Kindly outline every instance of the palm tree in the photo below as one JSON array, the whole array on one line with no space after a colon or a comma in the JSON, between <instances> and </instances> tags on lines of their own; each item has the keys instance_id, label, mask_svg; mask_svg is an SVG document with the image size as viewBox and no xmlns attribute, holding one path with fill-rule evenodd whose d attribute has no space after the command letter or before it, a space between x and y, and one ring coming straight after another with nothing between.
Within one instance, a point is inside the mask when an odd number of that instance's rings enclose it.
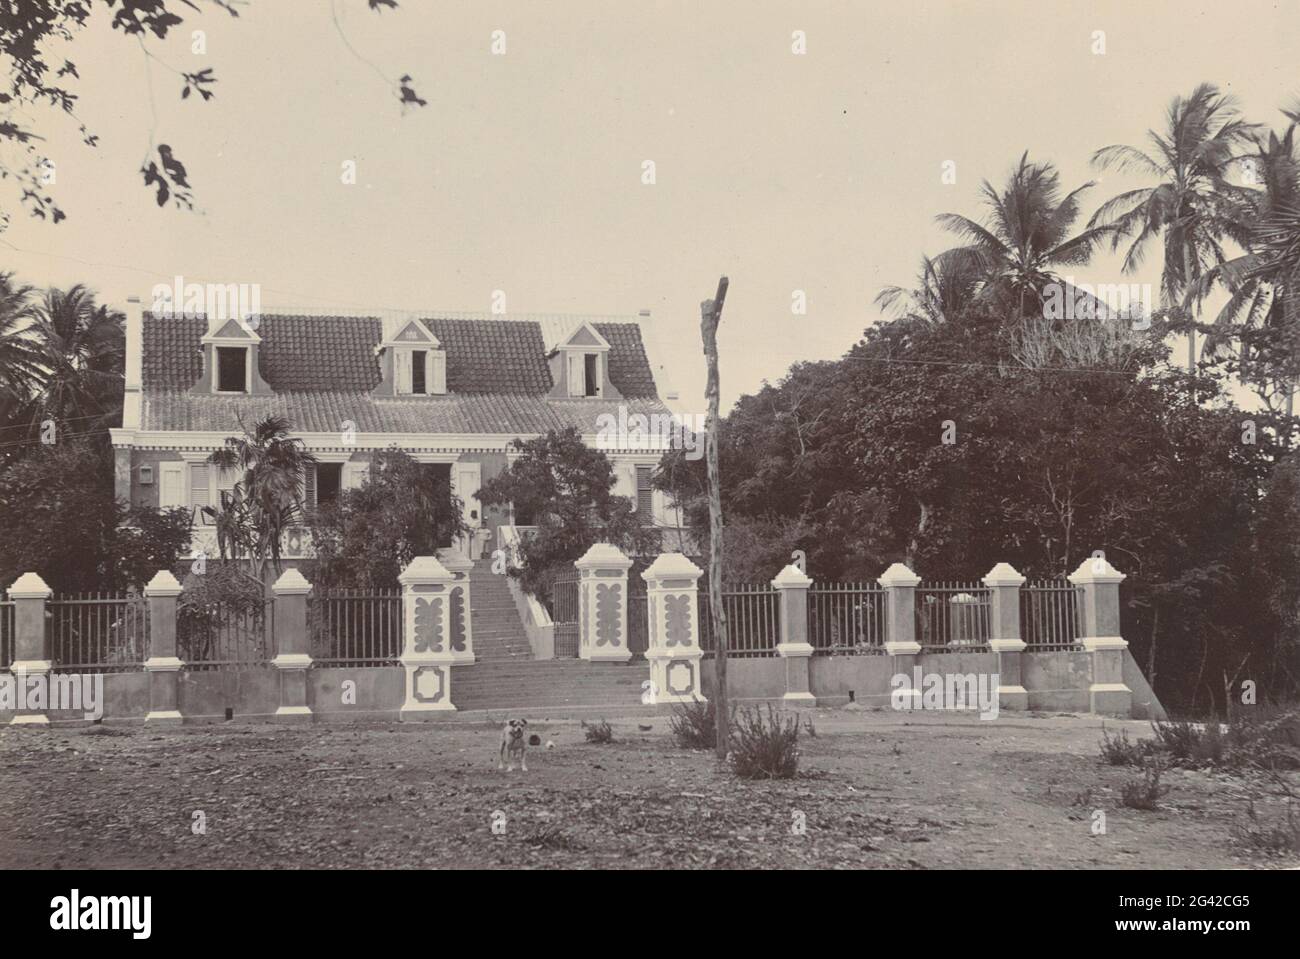
<instances>
[{"instance_id":1,"label":"palm tree","mask_svg":"<svg viewBox=\"0 0 1300 959\"><path fill-rule=\"evenodd\" d=\"M304 472L316 463L315 457L306 450L301 439L291 437L289 422L282 417L270 415L257 422L251 433L246 428L243 436L227 437L224 447L209 455L209 463L223 470L239 470L243 474L231 493L223 493L220 509L205 508L234 544L245 544L252 561L255 575L261 581L267 558L271 559L278 574L281 570L281 536L303 516ZM230 529L231 521L238 525L237 529Z\"/></svg>"},{"instance_id":2,"label":"palm tree","mask_svg":"<svg viewBox=\"0 0 1300 959\"><path fill-rule=\"evenodd\" d=\"M913 289L893 285L882 289L875 299L876 304L883 310L933 326L954 322L972 302L979 287L980 278L979 265L964 249L949 251L934 258L924 257Z\"/></svg>"},{"instance_id":3,"label":"palm tree","mask_svg":"<svg viewBox=\"0 0 1300 959\"><path fill-rule=\"evenodd\" d=\"M1224 174L1241 148L1249 143L1258 126L1241 121L1233 99L1220 93L1213 84L1199 84L1188 98L1176 97L1168 108L1163 132L1148 130L1152 154L1128 145L1107 145L1093 154L1092 161L1098 168L1143 173L1158 181L1156 185L1128 191L1108 200L1091 218L1089 226L1113 226L1112 250L1117 249L1123 240L1132 238L1122 265L1127 274L1140 267L1150 240L1160 235L1165 248L1159 301L1164 309L1180 311L1185 318L1188 332L1188 370L1196 369L1196 330L1194 324L1205 272L1225 259L1220 243L1224 236L1244 245L1244 231L1233 215Z\"/></svg>"},{"instance_id":4,"label":"palm tree","mask_svg":"<svg viewBox=\"0 0 1300 959\"><path fill-rule=\"evenodd\" d=\"M9 413L27 402L40 373L37 345L27 331L32 321L30 298L33 291L29 286L14 284L12 273L0 273L0 410Z\"/></svg>"},{"instance_id":5,"label":"palm tree","mask_svg":"<svg viewBox=\"0 0 1300 959\"><path fill-rule=\"evenodd\" d=\"M1215 268L1206 276L1206 285L1221 281L1231 294L1206 339L1205 351L1213 354L1226 352L1235 341L1241 344L1242 378L1258 385L1261 397L1271 409L1278 393L1283 394L1286 415L1292 415L1296 379L1300 374L1300 144L1297 140L1300 105L1296 109L1282 111L1292 122L1281 136L1274 132L1256 139L1257 153L1249 158L1260 185L1235 188L1243 228L1247 231L1247 252Z\"/></svg>"},{"instance_id":6,"label":"palm tree","mask_svg":"<svg viewBox=\"0 0 1300 959\"><path fill-rule=\"evenodd\" d=\"M1046 284L1059 281L1055 268L1087 264L1095 247L1112 232L1109 226L1092 226L1074 237L1069 232L1079 214L1079 196L1094 184L1088 183L1062 196L1059 173L1051 163L1031 163L1026 152L1000 192L985 180L981 192L990 217L988 227L959 214L945 213L936 218L942 226L968 241L969 245L944 255L968 258L981 277L978 298L1001 310L1017 310L1017 320L1025 320L1027 307L1040 312Z\"/></svg>"},{"instance_id":7,"label":"palm tree","mask_svg":"<svg viewBox=\"0 0 1300 959\"><path fill-rule=\"evenodd\" d=\"M30 332L37 344L41 369L38 388L34 397L34 419L51 418L78 422L78 431L95 431L116 425L120 416L123 392L125 339L123 314L96 305L93 292L79 284L66 291L51 288L32 309Z\"/></svg>"}]
</instances>

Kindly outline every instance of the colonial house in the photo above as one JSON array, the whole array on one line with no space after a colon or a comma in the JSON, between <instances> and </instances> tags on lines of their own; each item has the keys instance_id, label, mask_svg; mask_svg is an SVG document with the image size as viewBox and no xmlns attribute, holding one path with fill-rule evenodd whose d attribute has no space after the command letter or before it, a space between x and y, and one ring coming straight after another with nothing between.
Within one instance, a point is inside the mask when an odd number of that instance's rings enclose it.
<instances>
[{"instance_id":1,"label":"colonial house","mask_svg":"<svg viewBox=\"0 0 1300 959\"><path fill-rule=\"evenodd\" d=\"M194 550L216 556L215 532L200 512L237 480L206 463L210 453L269 413L283 416L319 462L304 484L309 504L325 502L365 482L373 452L396 445L420 462L445 471L475 534L454 546L473 557L529 518L512 516L510 509L484 509L474 496L483 482L505 468L515 454L510 442L573 426L592 447L605 447L615 467L619 492L634 500L646 523L670 528L679 522L669 500L650 488L650 474L665 443L653 437L630 445L601 433L601 424L641 415L662 420L671 415L656 381L663 368L651 362L645 334L649 316L496 316L453 313L350 315L263 312L248 319L150 313L134 298L127 306L127 353L123 427L112 431L117 496L136 505L192 508L195 518ZM287 558L311 556L304 533L285 543Z\"/></svg>"}]
</instances>

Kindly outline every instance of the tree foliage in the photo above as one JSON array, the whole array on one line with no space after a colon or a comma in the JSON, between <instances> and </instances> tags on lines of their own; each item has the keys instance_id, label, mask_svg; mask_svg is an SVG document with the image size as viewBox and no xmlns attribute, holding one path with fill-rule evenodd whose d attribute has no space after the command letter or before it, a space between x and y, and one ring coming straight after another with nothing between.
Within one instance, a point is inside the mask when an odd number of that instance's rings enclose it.
<instances>
[{"instance_id":1,"label":"tree foliage","mask_svg":"<svg viewBox=\"0 0 1300 959\"><path fill-rule=\"evenodd\" d=\"M555 576L567 569L594 543L609 542L630 553L659 547L659 531L643 526L630 499L613 493L616 476L605 453L586 447L576 429L569 428L526 441L515 440L513 446L519 454L508 468L483 484L477 497L486 506L513 504L516 516L532 518L537 532L522 541L519 567L514 571L527 591L547 599Z\"/></svg>"},{"instance_id":2,"label":"tree foliage","mask_svg":"<svg viewBox=\"0 0 1300 959\"><path fill-rule=\"evenodd\" d=\"M374 454L368 479L360 488L344 490L336 503L317 508L308 515L316 558L315 581L324 587L398 588L398 575L416 556L431 555L466 533L461 500L451 492L447 475L417 462L396 447Z\"/></svg>"},{"instance_id":3,"label":"tree foliage","mask_svg":"<svg viewBox=\"0 0 1300 959\"><path fill-rule=\"evenodd\" d=\"M183 509L160 511L146 507L129 508L113 496L111 462L101 449L85 442L67 442L39 448L0 469L0 528L3 532L3 546L0 550L0 584L9 584L24 572L35 571L57 592L113 590L143 587L159 569L172 569L188 549L191 532L188 511Z\"/></svg>"}]
</instances>

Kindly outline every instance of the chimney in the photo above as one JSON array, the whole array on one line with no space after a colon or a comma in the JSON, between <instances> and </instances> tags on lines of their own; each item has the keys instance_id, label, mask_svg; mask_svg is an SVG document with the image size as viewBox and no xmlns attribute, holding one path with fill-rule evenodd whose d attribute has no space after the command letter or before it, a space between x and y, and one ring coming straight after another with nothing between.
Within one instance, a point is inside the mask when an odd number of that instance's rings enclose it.
<instances>
[{"instance_id":1,"label":"chimney","mask_svg":"<svg viewBox=\"0 0 1300 959\"><path fill-rule=\"evenodd\" d=\"M143 323L141 302L139 297L132 296L127 298L125 336L125 388L122 427L126 429L139 429L141 424Z\"/></svg>"}]
</instances>

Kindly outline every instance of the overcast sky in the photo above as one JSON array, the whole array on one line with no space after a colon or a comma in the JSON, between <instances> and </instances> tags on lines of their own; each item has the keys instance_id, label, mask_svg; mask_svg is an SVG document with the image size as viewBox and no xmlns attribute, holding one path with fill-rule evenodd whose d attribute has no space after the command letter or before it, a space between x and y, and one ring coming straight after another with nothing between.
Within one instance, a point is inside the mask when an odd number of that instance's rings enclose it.
<instances>
[{"instance_id":1,"label":"overcast sky","mask_svg":"<svg viewBox=\"0 0 1300 959\"><path fill-rule=\"evenodd\" d=\"M698 305L725 271L732 283L720 336L724 401L780 378L794 361L837 357L881 316L871 301L883 285L910 282L920 256L952 245L932 222L940 211L977 215L980 179L1003 180L1022 151L1060 165L1066 188L1103 176L1087 166L1092 150L1115 141L1140 145L1173 96L1206 79L1236 95L1249 116L1280 126L1278 107L1300 94L1300 3L1294 0L1059 2L616 2L402 2L400 9L375 15L362 0L334 0L346 46L324 0L251 0L236 21L216 9L193 17L167 42L149 41L150 62L135 41L109 31L101 5L68 54L80 70L78 114L101 139L97 150L82 146L74 121L47 112L34 115L57 167L56 197L69 219L56 227L25 217L8 185L2 203L13 214L0 263L33 285L87 283L113 306L179 274L192 281L261 283L263 306L488 310L493 290L504 290L510 312L653 313L654 336L688 408L704 408ZM153 136L187 165L199 211L159 210L137 171ZM179 71L211 67L218 79L214 101L181 100ZM429 106L403 114L387 81L408 72ZM1086 213L1134 182L1108 174L1085 202ZM1120 283L1116 262L1107 258L1080 279ZM190 28L207 30L207 55L191 54ZM807 292L807 316L790 312L795 289ZM341 183L342 163L357 160L357 185ZM943 161L956 162L957 184L941 183ZM494 30L505 31L506 54L491 53ZM791 52L796 29L806 32L807 54ZM645 160L655 162L655 185L641 183ZM1092 53L1097 30L1105 31L1105 55Z\"/></svg>"}]
</instances>

